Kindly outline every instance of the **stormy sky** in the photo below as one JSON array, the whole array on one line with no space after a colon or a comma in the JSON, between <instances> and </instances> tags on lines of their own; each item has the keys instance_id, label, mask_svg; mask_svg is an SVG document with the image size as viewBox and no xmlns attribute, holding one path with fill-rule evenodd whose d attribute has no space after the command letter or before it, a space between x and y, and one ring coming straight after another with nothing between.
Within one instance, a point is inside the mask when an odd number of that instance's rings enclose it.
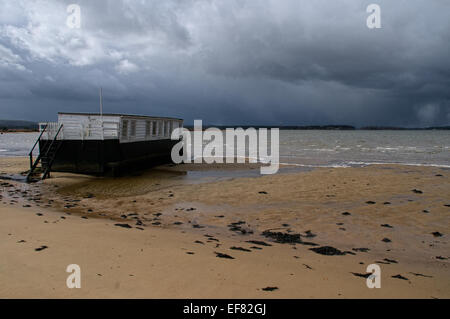
<instances>
[{"instance_id":1,"label":"stormy sky","mask_svg":"<svg viewBox=\"0 0 450 319\"><path fill-rule=\"evenodd\" d=\"M345 124L360 126L373 125L425 126L450 125L450 1L444 0L212 0L163 0L60 1L0 0L0 119L55 120L57 111L99 112L98 91L101 86L104 94L104 112L183 117L189 125L193 119L201 119L208 124L279 125ZM366 7L372 3L380 4L381 12L381 29L368 29ZM70 28L66 23L68 18L67 5L77 3L81 10L81 28Z\"/></svg>"}]
</instances>

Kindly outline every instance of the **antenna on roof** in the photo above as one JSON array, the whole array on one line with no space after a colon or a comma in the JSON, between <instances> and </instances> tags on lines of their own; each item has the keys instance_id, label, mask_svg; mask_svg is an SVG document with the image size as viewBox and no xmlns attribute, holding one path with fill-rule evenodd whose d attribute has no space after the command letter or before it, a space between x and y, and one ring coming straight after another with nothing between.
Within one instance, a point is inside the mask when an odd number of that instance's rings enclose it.
<instances>
[{"instance_id":1,"label":"antenna on roof","mask_svg":"<svg viewBox=\"0 0 450 319\"><path fill-rule=\"evenodd\" d=\"M100 115L102 118L103 114L103 109L102 94L102 89L100 86Z\"/></svg>"}]
</instances>

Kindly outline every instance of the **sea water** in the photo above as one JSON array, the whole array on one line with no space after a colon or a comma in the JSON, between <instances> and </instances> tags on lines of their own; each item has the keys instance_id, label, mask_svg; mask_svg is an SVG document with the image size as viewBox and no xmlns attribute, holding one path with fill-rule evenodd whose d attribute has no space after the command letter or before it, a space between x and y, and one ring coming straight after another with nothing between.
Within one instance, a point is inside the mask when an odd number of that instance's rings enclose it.
<instances>
[{"instance_id":1,"label":"sea water","mask_svg":"<svg viewBox=\"0 0 450 319\"><path fill-rule=\"evenodd\" d=\"M371 164L394 163L402 164L446 167L450 168L450 130L444 130L357 130L353 131L329 130L280 130L280 163L310 167L336 167L359 166ZM39 133L2 133L0 137L0 156L27 156Z\"/></svg>"}]
</instances>

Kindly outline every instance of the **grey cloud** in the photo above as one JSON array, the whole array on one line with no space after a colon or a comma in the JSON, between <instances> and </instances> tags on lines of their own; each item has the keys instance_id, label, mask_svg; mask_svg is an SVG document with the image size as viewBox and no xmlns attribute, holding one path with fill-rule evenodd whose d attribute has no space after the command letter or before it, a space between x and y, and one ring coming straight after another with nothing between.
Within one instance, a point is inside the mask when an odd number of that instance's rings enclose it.
<instances>
[{"instance_id":1,"label":"grey cloud","mask_svg":"<svg viewBox=\"0 0 450 319\"><path fill-rule=\"evenodd\" d=\"M436 0L424 1L416 0L378 1L382 10L382 29L371 30L366 27L366 6L373 1L238 0L144 1L81 1L82 27L78 30L69 29L65 24L67 1L19 1L5 0L0 11L0 117L45 120L62 110L91 111L98 109L98 87L103 86L105 95L105 109L112 112L156 114L184 117L188 122L196 118L215 124L317 124L390 125L448 125L450 121L450 18L450 2Z\"/></svg>"}]
</instances>

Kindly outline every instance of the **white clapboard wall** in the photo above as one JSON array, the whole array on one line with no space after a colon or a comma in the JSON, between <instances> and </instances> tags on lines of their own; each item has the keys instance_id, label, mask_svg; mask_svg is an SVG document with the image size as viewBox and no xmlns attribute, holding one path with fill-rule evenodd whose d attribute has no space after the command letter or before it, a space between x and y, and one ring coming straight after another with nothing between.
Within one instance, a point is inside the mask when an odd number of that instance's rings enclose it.
<instances>
[{"instance_id":1,"label":"white clapboard wall","mask_svg":"<svg viewBox=\"0 0 450 319\"><path fill-rule=\"evenodd\" d=\"M61 131L58 135L58 139L63 140L96 140L119 139L121 143L126 143L140 141L170 139L172 131L178 127L182 127L183 121L180 119L143 116L138 116L115 114L106 114L102 115L98 114L68 113L58 113L58 122L40 123L41 132L46 124L48 126L42 137L44 139L53 139L61 124L63 125Z\"/></svg>"}]
</instances>

